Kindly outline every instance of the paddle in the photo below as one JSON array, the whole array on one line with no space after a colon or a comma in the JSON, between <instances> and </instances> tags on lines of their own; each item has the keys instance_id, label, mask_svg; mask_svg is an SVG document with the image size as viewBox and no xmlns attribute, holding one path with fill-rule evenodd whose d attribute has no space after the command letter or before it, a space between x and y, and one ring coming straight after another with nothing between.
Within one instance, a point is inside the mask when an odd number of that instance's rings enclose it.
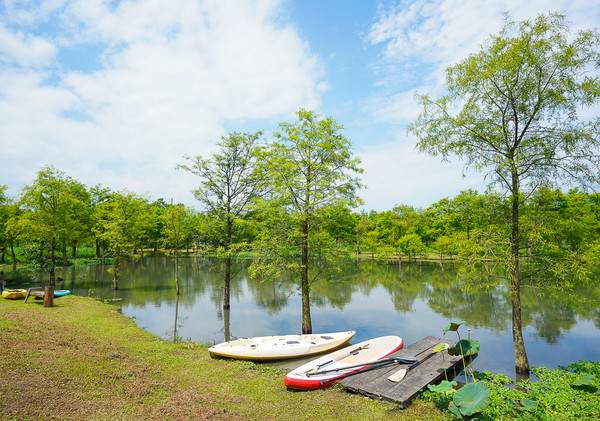
<instances>
[{"instance_id":1,"label":"paddle","mask_svg":"<svg viewBox=\"0 0 600 421\"><path fill-rule=\"evenodd\" d=\"M341 356L318 365L317 366L316 368L312 368L303 373L308 375L308 372L313 371L317 371L321 368L330 364L341 360L351 355L354 355L363 349L366 349L371 345L368 343L366 344L348 352L348 353L344 354Z\"/></svg>"},{"instance_id":2,"label":"paddle","mask_svg":"<svg viewBox=\"0 0 600 421\"><path fill-rule=\"evenodd\" d=\"M392 363L392 362L400 364L412 364L418 361L413 357L393 357L391 358L385 359L367 362L359 364L346 366L327 370L320 371L318 370L311 373L307 372L306 375L310 377L311 376L320 375L328 373L350 369L360 367L370 366L375 364L380 365L384 363Z\"/></svg>"},{"instance_id":3,"label":"paddle","mask_svg":"<svg viewBox=\"0 0 600 421\"><path fill-rule=\"evenodd\" d=\"M348 377L355 375L364 373L375 369L382 368L397 362L393 360L388 360L381 364L374 364L363 369L342 375L329 379L320 381L321 385L332 382Z\"/></svg>"},{"instance_id":4,"label":"paddle","mask_svg":"<svg viewBox=\"0 0 600 421\"><path fill-rule=\"evenodd\" d=\"M400 382L405 376L407 372L416 367L436 354L432 352L427 356L421 360L416 362L407 368L401 369L394 373L388 377L388 380L395 382Z\"/></svg>"}]
</instances>

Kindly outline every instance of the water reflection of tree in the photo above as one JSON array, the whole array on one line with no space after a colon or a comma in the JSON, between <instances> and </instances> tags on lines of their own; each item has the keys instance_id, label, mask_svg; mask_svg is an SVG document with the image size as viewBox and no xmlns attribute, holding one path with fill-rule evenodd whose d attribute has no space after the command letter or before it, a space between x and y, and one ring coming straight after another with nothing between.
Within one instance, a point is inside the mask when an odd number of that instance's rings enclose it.
<instances>
[{"instance_id":1,"label":"water reflection of tree","mask_svg":"<svg viewBox=\"0 0 600 421\"><path fill-rule=\"evenodd\" d=\"M355 280L366 294L379 284L388 292L396 310L403 313L414 311L414 304L417 299L425 300L431 310L449 320L465 320L470 327L487 329L497 334L504 334L510 330L511 308L508 286L504 283L498 283L496 277L492 276L494 271L502 268L480 267L481 281L476 285L470 281L468 288L461 284L460 277L455 269L448 265L444 272L434 265L402 265L399 269L397 263L365 261L361 262ZM559 300L555 297L545 297L534 288L525 288L522 295L523 315L523 326L533 329L538 336L550 345L557 343L565 333L572 329L577 323L577 312L573 309L578 308L580 316L592 320L598 325L600 313L594 300L585 300L588 306L583 306L580 298L566 296ZM599 297L598 288L586 296ZM490 279L495 279L494 283L490 283Z\"/></svg>"},{"instance_id":2,"label":"water reflection of tree","mask_svg":"<svg viewBox=\"0 0 600 421\"><path fill-rule=\"evenodd\" d=\"M467 289L461 283L461 275L449 264L443 273L437 265L404 264L399 268L397 262L353 261L338 281L315 284L311 298L314 305L342 310L359 294L363 300L379 287L385 290L398 313L415 312L415 302L422 299L433 312L449 320L465 320L471 328L485 328L497 334L510 334L510 299L507 285L502 282L489 283L495 269L482 267L479 271L481 281ZM581 320L591 320L600 330L600 310L597 305L600 294L600 285L592 285L580 290L577 296L565 295L558 297L544 294L533 286L524 286L522 293L523 324L549 345L555 344ZM155 257L126 263L122 269L123 274L117 296L131 307L163 306L166 302L176 306L176 296L173 282L174 260L166 257ZM200 295L209 297L213 303L219 320L223 320L227 332L227 316L222 310L223 291L222 272L224 268L215 260L191 257L182 259L180 269L182 293L176 311L194 308ZM236 262L237 275L231 281L232 298L248 300L249 294L259 308L274 316L290 305L290 297L298 294L298 282L292 278L258 283L256 279L248 276L244 261ZM83 296L91 289L95 298L108 299L115 297L110 274L101 266L91 266L84 268L72 268L64 285Z\"/></svg>"},{"instance_id":3,"label":"water reflection of tree","mask_svg":"<svg viewBox=\"0 0 600 421\"><path fill-rule=\"evenodd\" d=\"M324 307L328 304L333 307L342 310L346 305L352 301L353 292L357 287L357 275L359 271L355 265L353 260L347 259L342 259L337 264L343 267L339 272L344 275L339 275L336 279L315 283L311 292L311 302L317 307Z\"/></svg>"},{"instance_id":4,"label":"water reflection of tree","mask_svg":"<svg viewBox=\"0 0 600 421\"><path fill-rule=\"evenodd\" d=\"M542 294L538 288L532 287L525 287L522 292L522 303L524 310L531 316L527 322L532 324L539 336L543 338L545 342L551 345L557 344L562 337L564 333L569 331L577 324L575 307L576 305L572 298L567 295L558 300L555 298L550 299Z\"/></svg>"},{"instance_id":5,"label":"water reflection of tree","mask_svg":"<svg viewBox=\"0 0 600 421\"><path fill-rule=\"evenodd\" d=\"M418 271L417 265L410 264L406 264L399 267L396 263L379 264L375 262L362 262L360 266L362 285L363 290L381 285L388 293L396 310L403 313L414 311L414 303L424 285L417 275Z\"/></svg>"},{"instance_id":6,"label":"water reflection of tree","mask_svg":"<svg viewBox=\"0 0 600 421\"><path fill-rule=\"evenodd\" d=\"M251 291L257 306L266 310L269 315L274 315L280 312L288 305L290 296L297 294L297 286L293 281L282 279L264 282L255 281L248 277L247 282L248 290Z\"/></svg>"},{"instance_id":7,"label":"water reflection of tree","mask_svg":"<svg viewBox=\"0 0 600 421\"><path fill-rule=\"evenodd\" d=\"M462 288L460 284L456 283L443 286L439 284L432 288L423 289L423 296L432 310L450 320L464 320L472 328L484 327L496 333L504 332L508 329L511 316L510 302L507 298L508 293L505 287L488 290L481 288L467 292Z\"/></svg>"},{"instance_id":8,"label":"water reflection of tree","mask_svg":"<svg viewBox=\"0 0 600 421\"><path fill-rule=\"evenodd\" d=\"M340 279L335 281L325 281L318 283L313 286L313 291L311 291L311 302L317 307L323 307L328 304L332 307L341 310L349 303L352 301L352 296L353 288L351 282Z\"/></svg>"}]
</instances>

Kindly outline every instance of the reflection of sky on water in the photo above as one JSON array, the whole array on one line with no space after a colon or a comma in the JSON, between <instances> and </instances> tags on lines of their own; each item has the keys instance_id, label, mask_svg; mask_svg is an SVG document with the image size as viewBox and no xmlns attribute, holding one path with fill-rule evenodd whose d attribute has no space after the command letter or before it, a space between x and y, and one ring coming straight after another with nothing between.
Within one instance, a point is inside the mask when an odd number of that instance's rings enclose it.
<instances>
[{"instance_id":1,"label":"reflection of sky on water","mask_svg":"<svg viewBox=\"0 0 600 421\"><path fill-rule=\"evenodd\" d=\"M441 330L451 321L467 320L467 324L460 329L461 337L467 337L467 326L472 328L471 337L481 342L481 352L474 364L476 370L503 373L514 378L514 360L510 319L510 304L505 290L497 288L494 292L464 293L456 284L454 275L448 270L441 272L438 267L419 269L404 264L401 273L396 265L370 264L346 284L339 287L319 289L311 308L313 331L317 333L356 330L352 343L357 343L376 336L399 335L407 345L428 336L458 340L455 332L449 332L444 336ZM222 287L219 273L213 270L186 268L187 278L181 280L182 292L177 303L170 265L163 263L139 265L132 270L134 281L128 281L127 268L123 272L119 291L111 290L111 282L104 277L101 282L93 277L100 271L87 268L87 276L79 272L66 284L75 294L87 296L92 289L96 298L123 298L115 303L126 317L134 317L139 326L166 340L173 340L177 308L177 337L183 340L216 343L226 340L226 315L221 307ZM598 307L587 307L587 318L572 310L573 304L555 302L537 295L528 288L522 292L523 314L526 321L525 343L531 365L554 368L572 361L597 359L600 346L600 331L590 319L598 318ZM231 310L229 314L229 333L231 338L296 333L301 332L301 300L293 285L277 287L264 281L259 290L255 281L241 277L232 284ZM597 290L585 294L597 303Z\"/></svg>"}]
</instances>

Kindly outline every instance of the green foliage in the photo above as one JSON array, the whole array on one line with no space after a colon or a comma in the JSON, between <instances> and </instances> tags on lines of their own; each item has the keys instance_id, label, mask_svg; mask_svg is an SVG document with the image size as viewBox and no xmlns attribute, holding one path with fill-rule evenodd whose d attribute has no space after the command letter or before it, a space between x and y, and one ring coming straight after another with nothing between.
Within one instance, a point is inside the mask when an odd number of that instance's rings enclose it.
<instances>
[{"instance_id":1,"label":"green foliage","mask_svg":"<svg viewBox=\"0 0 600 421\"><path fill-rule=\"evenodd\" d=\"M596 185L600 179L600 126L597 119L580 119L581 108L596 105L600 99L600 78L592 68L600 66L600 34L596 31L581 31L575 36L570 36L568 23L563 15L552 13L518 23L507 18L500 33L491 37L479 52L446 69L447 95L435 101L426 95L419 95L424 110L408 129L420 139L417 145L420 151L446 159L456 154L465 161L465 165L485 173L492 186L498 186L510 199L511 217L502 224L510 229L500 230L507 246L504 255L496 257L505 260L513 298L513 314L520 315L519 291L522 281L540 267L527 270L521 263L521 251L545 234L543 229L538 231L535 224L530 225L529 238L520 231L520 224L527 225L522 214L523 195L530 196L539 187L563 181L589 186ZM547 271L556 279L568 279L565 273L574 274L578 280L589 276L574 254L567 257L558 265L552 264L554 259L547 260ZM512 327L517 371L529 372L529 365L525 351L520 317L514 317ZM570 240L576 241L581 231L569 230Z\"/></svg>"},{"instance_id":2,"label":"green foliage","mask_svg":"<svg viewBox=\"0 0 600 421\"><path fill-rule=\"evenodd\" d=\"M440 400L454 415L462 419L472 419L472 417L478 417L485 408L489 405L490 399L490 393L487 387L482 383L476 381L475 374L471 365L470 370L472 382L468 384L468 369L465 357L475 354L479 352L480 346L478 341L470 338L461 340L458 330L466 322L462 321L458 322L452 322L443 329L443 335L450 331L458 333L459 342L453 347L448 347L445 343L440 344L434 348L433 352L442 352L447 349L449 355L457 356L461 354L463 365L465 368L465 379L467 383L457 391L455 392L456 381L449 382L444 362L444 370L446 379L436 386L430 385L428 387L429 391L434 392L443 396ZM451 394L452 400L447 399Z\"/></svg>"},{"instance_id":3,"label":"green foliage","mask_svg":"<svg viewBox=\"0 0 600 421\"><path fill-rule=\"evenodd\" d=\"M54 258L57 249L66 250L67 245L72 245L86 238L89 234L91 217L90 196L84 185L51 166L47 166L39 171L35 181L30 185L23 188L23 192L18 203L20 210L12 212L12 216L8 222L6 230L14 239L38 244L40 250L49 250L50 267L55 265Z\"/></svg>"},{"instance_id":4,"label":"green foliage","mask_svg":"<svg viewBox=\"0 0 600 421\"><path fill-rule=\"evenodd\" d=\"M440 384L436 385L432 384L428 385L428 389L433 392L438 393L447 394L447 395L455 393L455 387L457 386L457 382L455 381L449 382L451 381L443 380Z\"/></svg>"},{"instance_id":5,"label":"green foliage","mask_svg":"<svg viewBox=\"0 0 600 421\"><path fill-rule=\"evenodd\" d=\"M425 250L425 246L422 241L420 236L415 233L411 233L413 234L408 234L400 238L398 242L400 248L404 253L408 254L409 258L412 256L414 259L417 254L422 252Z\"/></svg>"},{"instance_id":6,"label":"green foliage","mask_svg":"<svg viewBox=\"0 0 600 421\"><path fill-rule=\"evenodd\" d=\"M514 382L505 375L494 375L488 372L478 373L479 382L470 384L483 383L490 390L489 405L480 414L487 419L502 420L522 419L529 420L561 421L568 419L600 419L600 398L595 381L595 375L590 373L600 373L600 362L582 361L576 363L572 363L567 367L562 367L552 370L542 367L533 367L532 372L539 379L535 381L521 381L517 387L506 387ZM428 400L433 400L442 408L447 408L450 400L444 395L425 391L423 397Z\"/></svg>"},{"instance_id":7,"label":"green foliage","mask_svg":"<svg viewBox=\"0 0 600 421\"><path fill-rule=\"evenodd\" d=\"M268 178L269 195L255 202L256 219L260 228L254 243L255 257L250 268L252 275L263 280L275 279L281 276L289 276L299 279L302 298L302 332L307 333L312 331L310 315L310 291L312 283L321 279L331 279L338 268L333 262L339 257L336 240L332 235L333 220L341 209L355 206L361 202L356 193L361 185L356 175L364 172L359 166L360 160L353 155L350 141L339 133L343 127L330 117L323 118L314 112L301 109L297 113L297 120L293 123L280 123L273 142L261 155L262 173Z\"/></svg>"},{"instance_id":8,"label":"green foliage","mask_svg":"<svg viewBox=\"0 0 600 421\"><path fill-rule=\"evenodd\" d=\"M490 392L484 384L480 382L473 382L462 387L453 395L453 399L449 406L449 410L458 417L462 418L471 416L476 413L482 412L490 403Z\"/></svg>"},{"instance_id":9,"label":"green foliage","mask_svg":"<svg viewBox=\"0 0 600 421\"><path fill-rule=\"evenodd\" d=\"M571 386L585 389L586 388L594 388L595 382L595 377L594 375L586 374L588 375L583 375L575 379L571 384Z\"/></svg>"},{"instance_id":10,"label":"green foliage","mask_svg":"<svg viewBox=\"0 0 600 421\"><path fill-rule=\"evenodd\" d=\"M473 355L479 352L480 348L480 345L478 341L473 339L462 339L453 347L448 348L448 355L459 356L457 355L468 356Z\"/></svg>"},{"instance_id":11,"label":"green foliage","mask_svg":"<svg viewBox=\"0 0 600 421\"><path fill-rule=\"evenodd\" d=\"M538 420L591 419L598 419L600 415L600 399L594 387L572 387L573 383L581 380L588 376L586 368L591 368L596 371L600 370L600 362L580 362L569 365L571 371L567 371L564 367L552 370L542 367L534 367L532 370L539 380L535 382L526 381L520 382L518 389L507 388L491 382L492 394L492 404L488 413L491 417L506 418L512 416Z\"/></svg>"},{"instance_id":12,"label":"green foliage","mask_svg":"<svg viewBox=\"0 0 600 421\"><path fill-rule=\"evenodd\" d=\"M443 329L443 334L447 333L449 331L458 332L459 327L465 323L464 321L459 321L461 322L452 322Z\"/></svg>"},{"instance_id":13,"label":"green foliage","mask_svg":"<svg viewBox=\"0 0 600 421\"><path fill-rule=\"evenodd\" d=\"M193 220L193 211L181 204L175 205L168 205L165 212L160 216L163 228L163 237L178 250L185 240L191 236L194 231Z\"/></svg>"},{"instance_id":14,"label":"green foliage","mask_svg":"<svg viewBox=\"0 0 600 421\"><path fill-rule=\"evenodd\" d=\"M193 192L195 197L201 204L206 215L209 219L212 233L206 237L214 247L223 246L228 249L231 244L244 242L245 225L244 220L248 215L252 200L262 195L267 181L258 162L260 152L262 148L259 144L262 131L252 133L243 133L235 132L221 137L217 143L218 151L205 158L199 155L194 157L186 156L191 165L179 165L178 168L186 170L199 177L199 187Z\"/></svg>"}]
</instances>

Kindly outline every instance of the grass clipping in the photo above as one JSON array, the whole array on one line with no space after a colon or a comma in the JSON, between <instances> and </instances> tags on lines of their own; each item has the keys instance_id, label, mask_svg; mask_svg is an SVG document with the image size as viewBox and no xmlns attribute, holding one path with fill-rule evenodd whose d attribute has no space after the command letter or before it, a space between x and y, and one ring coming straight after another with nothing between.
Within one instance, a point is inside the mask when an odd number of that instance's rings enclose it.
<instances>
[{"instance_id":1,"label":"grass clipping","mask_svg":"<svg viewBox=\"0 0 600 421\"><path fill-rule=\"evenodd\" d=\"M212 360L204 347L190 343L172 343L164 341L138 328L132 320L121 315L114 307L89 298L70 296L55 301L55 307L45 308L38 302L0 300L0 347L2 354L0 361L0 419L122 420L249 419L305 420L312 419L411 419L445 419L444 415L429 403L418 402L407 410L401 411L390 405L342 392L338 388L309 392L290 392L283 385L283 372L262 369L253 364L228 360Z\"/></svg>"}]
</instances>

